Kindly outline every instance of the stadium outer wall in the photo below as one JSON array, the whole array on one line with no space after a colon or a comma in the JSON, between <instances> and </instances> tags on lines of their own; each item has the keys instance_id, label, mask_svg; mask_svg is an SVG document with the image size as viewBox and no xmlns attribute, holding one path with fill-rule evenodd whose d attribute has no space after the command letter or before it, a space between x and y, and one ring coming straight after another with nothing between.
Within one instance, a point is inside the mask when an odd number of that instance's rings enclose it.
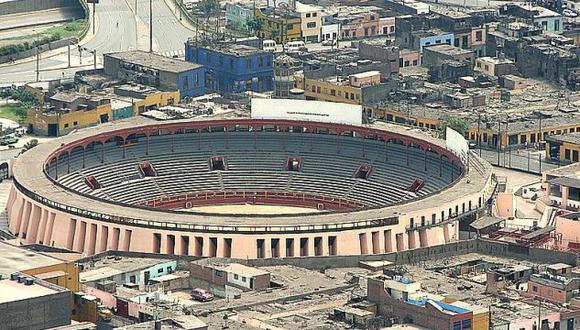
<instances>
[{"instance_id":1,"label":"stadium outer wall","mask_svg":"<svg viewBox=\"0 0 580 330\"><path fill-rule=\"evenodd\" d=\"M121 218L105 220L65 210L52 202L50 194L38 194L21 183L17 166L8 202L9 227L11 232L16 234L20 243L25 244L38 243L77 251L90 255L108 250L116 250L213 257L256 258L372 254L385 253L442 244L459 240L459 220L478 215L485 207L495 188L490 166L473 155L471 162L478 167L477 172L473 169L456 184L424 200L413 201L403 205L405 212L355 223L337 223L294 226L295 230L271 230L256 224L233 230L221 224L198 226L192 230L170 223L154 223L150 221L131 221ZM439 214L445 214L449 210L458 210L452 217L439 219ZM48 156L52 150L42 150L44 146L38 146L40 155ZM94 135L98 128L85 130L86 136ZM410 218L416 219L414 226L410 226ZM430 223L433 215L437 218L436 223ZM27 157L35 157L33 149ZM135 123L129 122L127 127L134 127ZM19 163L31 161L26 158ZM444 194L452 196L443 199ZM427 219L422 224L419 219Z\"/></svg>"}]
</instances>

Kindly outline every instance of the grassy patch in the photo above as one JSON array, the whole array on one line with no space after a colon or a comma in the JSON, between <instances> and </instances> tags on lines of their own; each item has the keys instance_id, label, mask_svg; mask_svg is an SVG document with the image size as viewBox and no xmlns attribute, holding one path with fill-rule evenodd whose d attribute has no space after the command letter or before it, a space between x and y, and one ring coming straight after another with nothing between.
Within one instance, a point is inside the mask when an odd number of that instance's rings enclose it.
<instances>
[{"instance_id":1,"label":"grassy patch","mask_svg":"<svg viewBox=\"0 0 580 330\"><path fill-rule=\"evenodd\" d=\"M19 103L0 105L0 118L10 119L11 120L22 123L26 119L27 107Z\"/></svg>"},{"instance_id":2,"label":"grassy patch","mask_svg":"<svg viewBox=\"0 0 580 330\"><path fill-rule=\"evenodd\" d=\"M2 39L4 45L6 46L0 47L0 56L5 55L11 55L34 48L37 43L41 45L51 42L66 38L80 36L83 31L87 26L88 22L86 19L80 19L51 27L42 32L37 35L33 34L11 38Z\"/></svg>"},{"instance_id":3,"label":"grassy patch","mask_svg":"<svg viewBox=\"0 0 580 330\"><path fill-rule=\"evenodd\" d=\"M71 37L78 36L82 30L86 27L87 23L87 19L81 19L70 22L64 24L52 27L41 33L41 35L46 36L58 36L59 39Z\"/></svg>"}]
</instances>

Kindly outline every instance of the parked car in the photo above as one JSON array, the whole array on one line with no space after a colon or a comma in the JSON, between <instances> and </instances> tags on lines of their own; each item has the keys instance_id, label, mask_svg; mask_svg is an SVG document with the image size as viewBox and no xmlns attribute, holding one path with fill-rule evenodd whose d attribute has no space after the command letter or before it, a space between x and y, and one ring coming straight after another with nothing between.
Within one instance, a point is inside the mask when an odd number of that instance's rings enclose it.
<instances>
[{"instance_id":1,"label":"parked car","mask_svg":"<svg viewBox=\"0 0 580 330\"><path fill-rule=\"evenodd\" d=\"M578 17L578 14L574 11L570 9L564 9L562 14L566 17L570 17L573 18Z\"/></svg>"},{"instance_id":2,"label":"parked car","mask_svg":"<svg viewBox=\"0 0 580 330\"><path fill-rule=\"evenodd\" d=\"M15 137L10 135L8 135L1 138L0 139L0 145L5 146L17 143L18 142L18 138Z\"/></svg>"},{"instance_id":3,"label":"parked car","mask_svg":"<svg viewBox=\"0 0 580 330\"><path fill-rule=\"evenodd\" d=\"M323 41L322 42L322 46L336 46L337 42L337 40L335 39L328 39Z\"/></svg>"},{"instance_id":4,"label":"parked car","mask_svg":"<svg viewBox=\"0 0 580 330\"><path fill-rule=\"evenodd\" d=\"M301 48L305 48L305 43L302 41L290 41L292 42L288 42L285 46L286 51L290 53L300 52Z\"/></svg>"},{"instance_id":5,"label":"parked car","mask_svg":"<svg viewBox=\"0 0 580 330\"><path fill-rule=\"evenodd\" d=\"M196 288L192 290L191 297L196 300L202 302L207 302L213 300L214 296L213 293L212 293L207 290L202 289L200 288Z\"/></svg>"},{"instance_id":6,"label":"parked car","mask_svg":"<svg viewBox=\"0 0 580 330\"><path fill-rule=\"evenodd\" d=\"M263 50L266 51L271 52L275 52L276 50L276 42L273 40L264 40L263 43Z\"/></svg>"}]
</instances>

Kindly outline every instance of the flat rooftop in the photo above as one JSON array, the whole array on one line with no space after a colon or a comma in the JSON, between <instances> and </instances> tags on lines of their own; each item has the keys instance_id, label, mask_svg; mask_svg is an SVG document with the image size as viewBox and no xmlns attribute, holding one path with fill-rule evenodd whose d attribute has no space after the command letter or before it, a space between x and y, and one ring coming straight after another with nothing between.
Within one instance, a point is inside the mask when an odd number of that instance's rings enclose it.
<instances>
[{"instance_id":1,"label":"flat rooftop","mask_svg":"<svg viewBox=\"0 0 580 330\"><path fill-rule=\"evenodd\" d=\"M453 56L468 55L472 54L472 51L446 44L437 44L433 45L430 45L425 48L427 50L442 53Z\"/></svg>"},{"instance_id":2,"label":"flat rooftop","mask_svg":"<svg viewBox=\"0 0 580 330\"><path fill-rule=\"evenodd\" d=\"M15 272L20 272L31 269L36 268L62 264L63 261L40 253L27 250L23 248L17 247L4 242L0 241L0 274L3 277L8 277Z\"/></svg>"},{"instance_id":3,"label":"flat rooftop","mask_svg":"<svg viewBox=\"0 0 580 330\"><path fill-rule=\"evenodd\" d=\"M105 56L123 61L140 65L144 67L175 73L180 73L196 69L202 67L201 65L181 60L171 58L156 54L138 50L119 52L105 54Z\"/></svg>"},{"instance_id":4,"label":"flat rooftop","mask_svg":"<svg viewBox=\"0 0 580 330\"><path fill-rule=\"evenodd\" d=\"M90 282L117 275L132 272L149 268L156 265L172 261L171 259L124 257L115 257L109 256L97 260L93 262L88 262L84 263L86 271L80 272L80 282Z\"/></svg>"},{"instance_id":5,"label":"flat rooftop","mask_svg":"<svg viewBox=\"0 0 580 330\"><path fill-rule=\"evenodd\" d=\"M580 133L574 133L562 134L554 135L550 135L546 137L546 140L550 142L552 141L559 142L575 144L580 144Z\"/></svg>"},{"instance_id":6,"label":"flat rooftop","mask_svg":"<svg viewBox=\"0 0 580 330\"><path fill-rule=\"evenodd\" d=\"M62 291L46 287L37 283L30 285L26 285L17 281L7 280L0 280L0 304L19 301L51 295L56 294Z\"/></svg>"},{"instance_id":7,"label":"flat rooftop","mask_svg":"<svg viewBox=\"0 0 580 330\"><path fill-rule=\"evenodd\" d=\"M260 49L253 47L245 45L232 43L233 42L208 42L207 41L198 43L197 47L208 50L214 52L221 53L238 57L248 56L258 54L270 54L270 53ZM196 42L193 42L194 47Z\"/></svg>"}]
</instances>

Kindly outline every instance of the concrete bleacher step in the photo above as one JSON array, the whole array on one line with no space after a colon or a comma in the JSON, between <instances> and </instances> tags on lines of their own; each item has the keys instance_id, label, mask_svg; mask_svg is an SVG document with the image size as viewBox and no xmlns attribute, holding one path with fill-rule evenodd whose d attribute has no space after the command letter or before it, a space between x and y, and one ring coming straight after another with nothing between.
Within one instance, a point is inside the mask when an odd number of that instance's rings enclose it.
<instances>
[{"instance_id":1,"label":"concrete bleacher step","mask_svg":"<svg viewBox=\"0 0 580 330\"><path fill-rule=\"evenodd\" d=\"M219 190L221 191L225 191L224 182L222 174L222 171L217 171L217 175L219 184Z\"/></svg>"}]
</instances>

